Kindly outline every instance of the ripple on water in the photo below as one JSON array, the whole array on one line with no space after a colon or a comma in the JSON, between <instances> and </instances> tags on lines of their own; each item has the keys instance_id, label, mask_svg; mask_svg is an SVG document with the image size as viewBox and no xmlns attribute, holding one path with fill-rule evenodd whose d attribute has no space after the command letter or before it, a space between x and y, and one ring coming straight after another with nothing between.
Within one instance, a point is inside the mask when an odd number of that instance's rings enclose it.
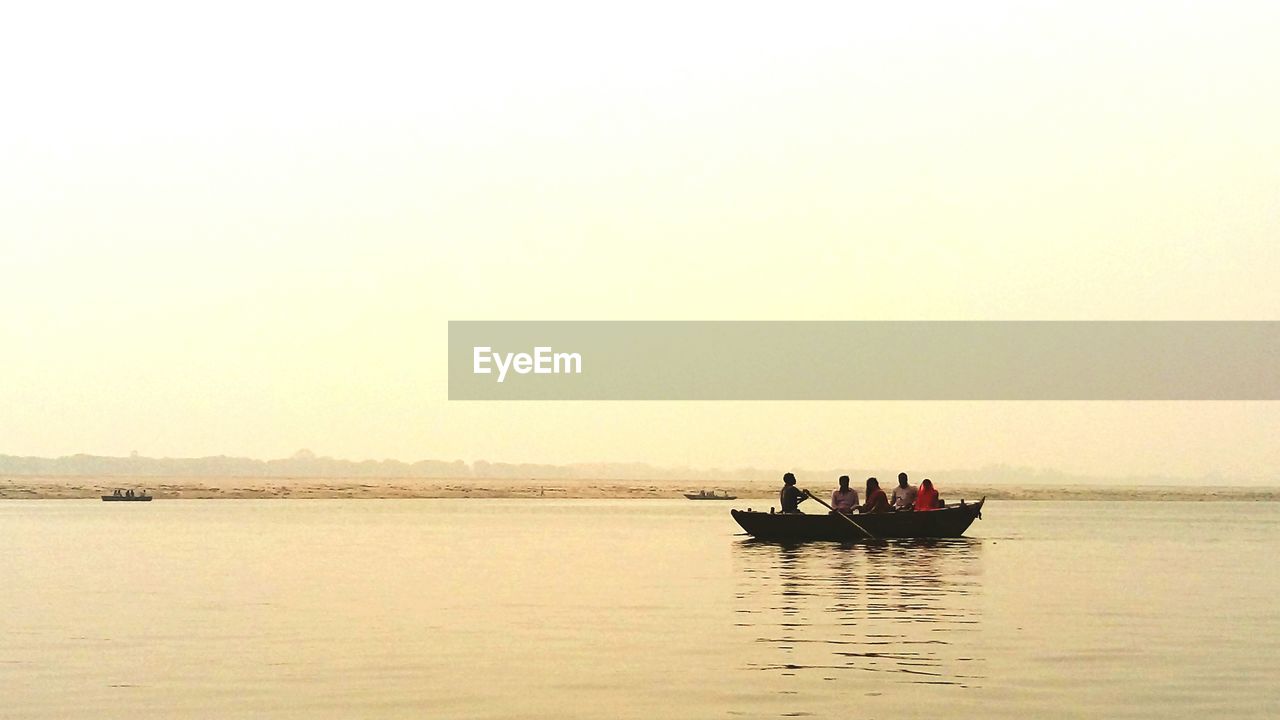
<instances>
[{"instance_id":1,"label":"ripple on water","mask_svg":"<svg viewBox=\"0 0 1280 720\"><path fill-rule=\"evenodd\" d=\"M737 598L741 615L738 626L755 635L752 646L756 647L744 664L747 669L789 677L809 677L826 681L847 673L858 675L872 674L895 683L971 687L983 680L981 664L965 635L983 622L975 578L980 571L981 541L964 539L952 541L921 541L846 545L820 543L792 546L746 540L737 542L735 554L741 565L752 569L738 574Z\"/></svg>"}]
</instances>

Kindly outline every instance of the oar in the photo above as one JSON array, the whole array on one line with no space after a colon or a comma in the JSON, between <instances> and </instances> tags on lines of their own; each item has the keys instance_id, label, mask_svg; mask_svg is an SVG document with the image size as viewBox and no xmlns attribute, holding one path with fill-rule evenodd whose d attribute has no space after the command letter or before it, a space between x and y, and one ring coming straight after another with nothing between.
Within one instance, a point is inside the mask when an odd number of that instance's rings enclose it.
<instances>
[{"instance_id":1,"label":"oar","mask_svg":"<svg viewBox=\"0 0 1280 720\"><path fill-rule=\"evenodd\" d=\"M875 539L875 536L868 531L855 521L849 516L837 511L830 505L818 497L813 495L807 490L805 490L806 495L830 510L835 514L851 523L869 539Z\"/></svg>"}]
</instances>

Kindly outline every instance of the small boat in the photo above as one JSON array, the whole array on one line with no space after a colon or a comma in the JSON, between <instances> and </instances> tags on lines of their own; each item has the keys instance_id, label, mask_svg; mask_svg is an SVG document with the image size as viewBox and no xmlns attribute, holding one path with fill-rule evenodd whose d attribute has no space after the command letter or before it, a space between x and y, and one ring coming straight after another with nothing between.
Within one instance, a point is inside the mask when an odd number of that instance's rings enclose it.
<instances>
[{"instance_id":1,"label":"small boat","mask_svg":"<svg viewBox=\"0 0 1280 720\"><path fill-rule=\"evenodd\" d=\"M129 494L121 491L117 491L113 494L100 496L102 501L111 502L147 502L152 500L153 496L146 494L145 491L141 493Z\"/></svg>"},{"instance_id":2,"label":"small boat","mask_svg":"<svg viewBox=\"0 0 1280 720\"><path fill-rule=\"evenodd\" d=\"M732 517L749 534L758 539L776 541L798 541L825 540L846 541L867 539L867 533L876 538L960 538L976 518L980 519L985 497L975 504L961 504L933 510L858 514L842 517L832 514L783 513L731 510Z\"/></svg>"},{"instance_id":3,"label":"small boat","mask_svg":"<svg viewBox=\"0 0 1280 720\"><path fill-rule=\"evenodd\" d=\"M726 492L721 495L717 495L715 491L708 493L704 489L698 493L684 493L685 498L692 500L732 500L737 499L737 496L731 495Z\"/></svg>"}]
</instances>

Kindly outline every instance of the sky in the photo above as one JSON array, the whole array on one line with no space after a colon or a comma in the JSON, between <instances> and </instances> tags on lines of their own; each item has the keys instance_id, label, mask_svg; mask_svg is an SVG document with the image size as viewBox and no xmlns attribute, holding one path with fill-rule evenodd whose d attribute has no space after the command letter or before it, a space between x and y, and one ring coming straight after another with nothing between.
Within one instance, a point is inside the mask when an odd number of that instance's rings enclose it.
<instances>
[{"instance_id":1,"label":"sky","mask_svg":"<svg viewBox=\"0 0 1280 720\"><path fill-rule=\"evenodd\" d=\"M1280 319L1280 99L1273 78L1280 61L1280 7L1273 3L636 3L218 3L52 3L7 8L0 32L5 111L0 114L0 454L288 455L302 446L336 457L546 462L634 461L698 467L1026 465L1086 474L1225 475L1246 483L1280 481L1277 403L466 403L446 400L446 321L494 319L1002 320Z\"/></svg>"}]
</instances>

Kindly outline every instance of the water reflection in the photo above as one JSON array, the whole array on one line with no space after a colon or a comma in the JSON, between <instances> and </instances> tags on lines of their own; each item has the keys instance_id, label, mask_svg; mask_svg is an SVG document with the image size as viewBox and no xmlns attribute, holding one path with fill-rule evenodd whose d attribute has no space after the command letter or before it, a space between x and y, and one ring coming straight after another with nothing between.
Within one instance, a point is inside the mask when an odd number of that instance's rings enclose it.
<instances>
[{"instance_id":1,"label":"water reflection","mask_svg":"<svg viewBox=\"0 0 1280 720\"><path fill-rule=\"evenodd\" d=\"M829 681L844 672L882 673L881 679L896 682L976 687L982 679L981 660L973 655L975 632L980 628L981 610L979 604L982 540L962 538L849 544L823 543L787 545L742 539L733 546L737 583L736 624L755 639L751 650L746 652L747 668L787 675L818 674Z\"/></svg>"}]
</instances>

